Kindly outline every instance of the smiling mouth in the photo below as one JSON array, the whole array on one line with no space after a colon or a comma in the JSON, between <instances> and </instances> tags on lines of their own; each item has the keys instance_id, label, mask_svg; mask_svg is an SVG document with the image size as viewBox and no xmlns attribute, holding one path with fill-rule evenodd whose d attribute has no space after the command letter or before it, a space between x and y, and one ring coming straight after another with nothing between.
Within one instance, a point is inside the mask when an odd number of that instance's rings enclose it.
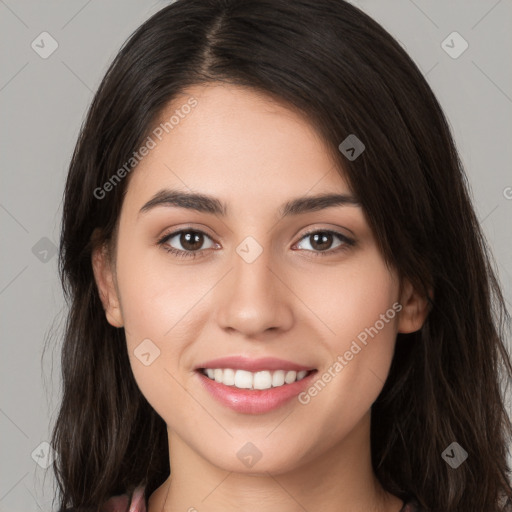
<instances>
[{"instance_id":1,"label":"smiling mouth","mask_svg":"<svg viewBox=\"0 0 512 512\"><path fill-rule=\"evenodd\" d=\"M247 390L263 390L285 386L301 380L318 370L303 370L299 371L289 370L265 370L254 372L239 369L225 368L198 368L197 371L210 379L222 384L235 388Z\"/></svg>"}]
</instances>

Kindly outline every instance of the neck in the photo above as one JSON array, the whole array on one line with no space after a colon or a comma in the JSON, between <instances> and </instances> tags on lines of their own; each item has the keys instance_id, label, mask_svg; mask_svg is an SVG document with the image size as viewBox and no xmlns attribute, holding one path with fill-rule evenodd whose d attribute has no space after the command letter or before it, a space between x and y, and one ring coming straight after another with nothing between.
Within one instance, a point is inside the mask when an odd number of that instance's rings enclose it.
<instances>
[{"instance_id":1,"label":"neck","mask_svg":"<svg viewBox=\"0 0 512 512\"><path fill-rule=\"evenodd\" d=\"M403 501L383 490L372 469L370 445L370 418L369 414L341 442L320 455L310 459L305 453L302 463L286 471L237 472L223 470L201 456L172 432L168 432L169 438L171 475L150 497L148 512L198 511L203 512L233 512L241 510L248 512L296 512L300 510L321 510L325 512L353 512L364 510L371 512L399 512Z\"/></svg>"}]
</instances>

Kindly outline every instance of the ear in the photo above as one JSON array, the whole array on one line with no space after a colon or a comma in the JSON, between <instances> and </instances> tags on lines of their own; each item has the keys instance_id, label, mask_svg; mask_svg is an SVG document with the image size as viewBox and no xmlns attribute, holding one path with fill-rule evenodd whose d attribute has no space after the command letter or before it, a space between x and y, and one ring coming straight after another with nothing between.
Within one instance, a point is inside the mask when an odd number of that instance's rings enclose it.
<instances>
[{"instance_id":1,"label":"ear","mask_svg":"<svg viewBox=\"0 0 512 512\"><path fill-rule=\"evenodd\" d=\"M398 333L411 333L419 330L423 325L429 313L429 303L427 297L417 291L410 282L409 280L405 279L399 302L402 306L398 319ZM432 296L431 290L429 290L429 295Z\"/></svg>"},{"instance_id":2,"label":"ear","mask_svg":"<svg viewBox=\"0 0 512 512\"><path fill-rule=\"evenodd\" d=\"M122 327L124 324L118 293L115 283L111 262L108 254L108 250L104 243L94 248L92 252L92 263L94 275L100 298L104 308L107 320L113 327Z\"/></svg>"}]
</instances>

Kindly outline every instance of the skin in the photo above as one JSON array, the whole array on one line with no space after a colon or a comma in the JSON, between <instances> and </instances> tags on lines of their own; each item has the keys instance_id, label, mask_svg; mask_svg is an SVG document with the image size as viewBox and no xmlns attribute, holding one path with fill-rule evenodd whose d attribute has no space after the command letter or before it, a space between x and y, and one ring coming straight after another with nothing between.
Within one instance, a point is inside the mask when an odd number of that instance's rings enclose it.
<instances>
[{"instance_id":1,"label":"skin","mask_svg":"<svg viewBox=\"0 0 512 512\"><path fill-rule=\"evenodd\" d=\"M148 512L197 510L201 512L321 510L325 512L373 511L399 512L403 501L383 490L372 471L370 445L371 406L382 389L391 365L397 332L418 331L427 316L426 302L406 280L400 292L398 274L385 264L360 205L337 206L280 219L277 213L283 203L299 196L338 192L352 194L315 129L299 114L261 94L243 87L219 83L192 87L165 108L161 120L167 119L192 95L198 104L141 162L131 175L120 216L114 254L97 247L92 256L95 277L109 323L125 329L132 372L144 396L167 424L171 476L151 495ZM360 332L371 326L397 301L403 308L306 406L294 400L266 414L240 414L218 403L204 390L193 368L202 361L228 355L243 355L254 358L273 356L315 368L322 374L347 350ZM140 208L164 187L209 194L228 204L227 217L168 206L159 206L139 215ZM165 234L188 227L206 232L196 258L178 258L156 242ZM322 247L331 252L323 257L311 236L304 236L308 230L335 230L356 241L354 245L334 253L344 242L335 236ZM264 250L254 262L248 264L235 250L247 236L252 236ZM161 354L147 367L133 353L144 339L151 339ZM249 441L263 454L255 466L245 467L236 454ZM184 250L177 235L166 244Z\"/></svg>"}]
</instances>

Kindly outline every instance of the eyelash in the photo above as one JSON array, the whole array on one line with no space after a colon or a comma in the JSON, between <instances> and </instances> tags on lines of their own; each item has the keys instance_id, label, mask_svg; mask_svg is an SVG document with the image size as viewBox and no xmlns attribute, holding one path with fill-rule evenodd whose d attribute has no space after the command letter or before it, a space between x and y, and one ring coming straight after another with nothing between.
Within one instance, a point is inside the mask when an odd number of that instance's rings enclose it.
<instances>
[{"instance_id":1,"label":"eyelash","mask_svg":"<svg viewBox=\"0 0 512 512\"><path fill-rule=\"evenodd\" d=\"M165 246L166 242L175 236L182 233L199 233L211 239L208 234L200 230L194 229L182 229L165 235L156 243L169 253L181 258L195 258L204 250L190 251L185 251ZM308 252L312 252L316 258L318 256L322 257L336 254L347 250L355 245L355 241L336 231L324 229L325 230L316 230L310 231L304 234L298 242L309 236L319 233L325 233L337 236L344 243L333 250L320 251L308 250Z\"/></svg>"}]
</instances>

